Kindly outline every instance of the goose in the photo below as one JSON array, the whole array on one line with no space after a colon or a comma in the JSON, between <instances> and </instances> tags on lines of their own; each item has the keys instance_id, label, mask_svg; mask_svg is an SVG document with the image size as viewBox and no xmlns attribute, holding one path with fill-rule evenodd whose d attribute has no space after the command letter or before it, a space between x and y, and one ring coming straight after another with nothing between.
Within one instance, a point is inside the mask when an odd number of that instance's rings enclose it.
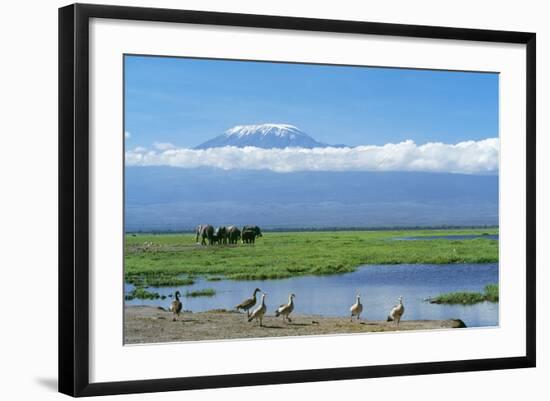
<instances>
[{"instance_id":1,"label":"goose","mask_svg":"<svg viewBox=\"0 0 550 401\"><path fill-rule=\"evenodd\" d=\"M363 309L363 306L360 301L360 294L357 294L357 299L355 303L351 306L350 310L351 314L350 317L350 321L352 321L353 317L356 316L358 321L361 313Z\"/></svg>"},{"instance_id":2,"label":"goose","mask_svg":"<svg viewBox=\"0 0 550 401\"><path fill-rule=\"evenodd\" d=\"M176 321L182 309L182 304L180 300L179 301L179 296L181 295L179 291L175 291L175 299L171 302L169 310L174 313L175 317L174 315L173 321Z\"/></svg>"},{"instance_id":3,"label":"goose","mask_svg":"<svg viewBox=\"0 0 550 401\"><path fill-rule=\"evenodd\" d=\"M401 295L398 299L399 303L392 308L388 316L387 320L388 322L393 321L394 321L396 325L399 325L400 320L404 313L405 309L403 303L403 298Z\"/></svg>"},{"instance_id":4,"label":"goose","mask_svg":"<svg viewBox=\"0 0 550 401\"><path fill-rule=\"evenodd\" d=\"M294 295L293 293L289 295L289 302L286 304L282 304L275 312L276 317L278 317L282 315L283 321L287 320L285 321L291 322L291 320L289 316L292 312L294 308L294 303L295 293Z\"/></svg>"},{"instance_id":5,"label":"goose","mask_svg":"<svg viewBox=\"0 0 550 401\"><path fill-rule=\"evenodd\" d=\"M265 298L266 294L262 293L261 301L261 305L253 311L249 318L248 317L248 322L250 322L255 319L255 320L259 320L260 324L260 328L262 325L262 320L267 308L266 307L265 302Z\"/></svg>"},{"instance_id":6,"label":"goose","mask_svg":"<svg viewBox=\"0 0 550 401\"><path fill-rule=\"evenodd\" d=\"M235 307L237 310L241 309L247 312L247 318L250 317L250 309L255 305L257 301L256 298L256 294L262 291L258 288L257 287L254 291L253 296L244 300L240 304Z\"/></svg>"}]
</instances>

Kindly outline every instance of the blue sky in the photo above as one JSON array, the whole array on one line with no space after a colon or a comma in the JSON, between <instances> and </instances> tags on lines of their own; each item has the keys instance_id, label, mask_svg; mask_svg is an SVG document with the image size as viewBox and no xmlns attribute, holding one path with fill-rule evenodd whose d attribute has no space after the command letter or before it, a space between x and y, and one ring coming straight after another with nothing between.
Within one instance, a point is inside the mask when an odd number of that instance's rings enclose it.
<instances>
[{"instance_id":1,"label":"blue sky","mask_svg":"<svg viewBox=\"0 0 550 401\"><path fill-rule=\"evenodd\" d=\"M285 123L295 125L319 141L331 144L362 145L382 145L411 139L417 143L440 142L451 144L467 140L479 140L498 137L498 74L357 67L325 66L275 63L188 59L182 58L125 56L125 130L130 133L127 147L149 147L155 142L168 142L180 148L193 147L237 125L269 123Z\"/></svg>"}]
</instances>

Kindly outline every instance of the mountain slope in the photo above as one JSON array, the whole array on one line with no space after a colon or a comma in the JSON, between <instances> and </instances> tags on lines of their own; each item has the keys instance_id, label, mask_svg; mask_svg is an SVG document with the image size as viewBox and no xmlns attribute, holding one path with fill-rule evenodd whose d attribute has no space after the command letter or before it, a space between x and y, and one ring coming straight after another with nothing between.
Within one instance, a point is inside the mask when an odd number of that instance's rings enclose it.
<instances>
[{"instance_id":1,"label":"mountain slope","mask_svg":"<svg viewBox=\"0 0 550 401\"><path fill-rule=\"evenodd\" d=\"M186 169L163 167L126 167L126 231L177 230L188 230L201 223L242 225L254 223L266 228L422 226L463 225L498 225L498 176L480 176L455 174L383 172L301 172L282 174L266 171L235 170L229 171L208 168Z\"/></svg>"},{"instance_id":2,"label":"mountain slope","mask_svg":"<svg viewBox=\"0 0 550 401\"><path fill-rule=\"evenodd\" d=\"M234 127L222 134L197 146L195 149L203 149L228 146L242 147L251 146L262 148L275 148L298 147L307 148L324 147L329 146L317 141L296 127L288 124L262 124L260 125L243 125Z\"/></svg>"}]
</instances>

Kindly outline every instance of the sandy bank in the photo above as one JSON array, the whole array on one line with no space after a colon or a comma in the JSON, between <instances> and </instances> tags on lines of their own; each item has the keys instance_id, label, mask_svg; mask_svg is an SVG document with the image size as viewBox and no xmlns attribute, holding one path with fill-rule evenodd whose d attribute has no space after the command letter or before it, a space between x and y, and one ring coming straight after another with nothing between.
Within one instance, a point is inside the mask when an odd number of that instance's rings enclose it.
<instances>
[{"instance_id":1,"label":"sandy bank","mask_svg":"<svg viewBox=\"0 0 550 401\"><path fill-rule=\"evenodd\" d=\"M298 315L292 316L292 322L288 324L272 315L265 315L263 327L256 323L247 321L246 314L231 311L219 310L195 313L187 312L180 314L178 321L173 321L173 314L157 308L142 306L125 307L125 344L145 343L227 339L272 337L327 334L373 332L459 328L466 327L461 320L430 320L402 321L398 327L391 322L362 320L350 322L349 318L339 317L327 317L312 315Z\"/></svg>"}]
</instances>

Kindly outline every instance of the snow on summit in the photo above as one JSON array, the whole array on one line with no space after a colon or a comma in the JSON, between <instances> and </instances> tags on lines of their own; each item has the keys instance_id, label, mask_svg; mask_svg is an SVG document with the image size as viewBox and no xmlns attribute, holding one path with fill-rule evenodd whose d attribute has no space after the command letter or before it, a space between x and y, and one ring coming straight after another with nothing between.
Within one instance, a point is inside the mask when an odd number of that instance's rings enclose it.
<instances>
[{"instance_id":1,"label":"snow on summit","mask_svg":"<svg viewBox=\"0 0 550 401\"><path fill-rule=\"evenodd\" d=\"M326 147L327 145L317 141L295 126L288 124L261 124L259 125L238 125L226 131L225 133L203 143L196 147L196 149L204 149L228 146L241 147L251 146L268 149L273 148L279 148L296 147L307 148Z\"/></svg>"},{"instance_id":2,"label":"snow on summit","mask_svg":"<svg viewBox=\"0 0 550 401\"><path fill-rule=\"evenodd\" d=\"M259 125L242 125L236 126L226 131L225 135L228 136L236 135L236 136L240 137L248 135L255 135L259 134L264 135L268 135L285 136L290 135L291 137L294 135L306 135L296 127L292 125L286 124L263 124Z\"/></svg>"}]
</instances>

